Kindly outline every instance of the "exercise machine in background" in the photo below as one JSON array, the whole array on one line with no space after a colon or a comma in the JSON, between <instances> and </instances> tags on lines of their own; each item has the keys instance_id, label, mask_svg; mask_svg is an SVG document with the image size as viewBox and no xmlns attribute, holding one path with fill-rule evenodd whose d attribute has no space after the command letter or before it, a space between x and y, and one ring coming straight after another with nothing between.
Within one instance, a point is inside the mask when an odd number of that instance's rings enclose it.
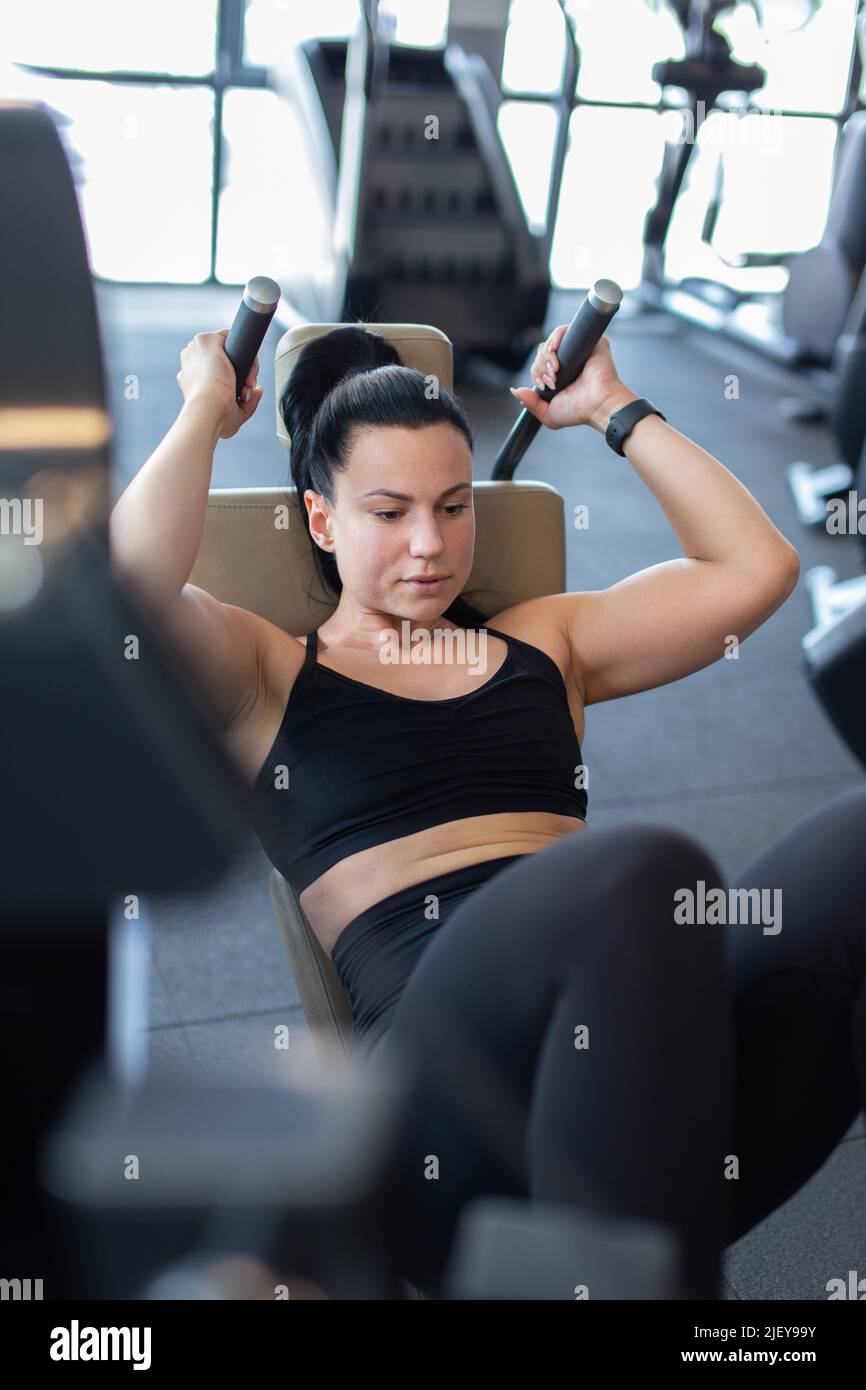
<instances>
[{"instance_id":1,"label":"exercise machine in background","mask_svg":"<svg viewBox=\"0 0 866 1390\"><path fill-rule=\"evenodd\" d=\"M841 455L840 462L816 470L803 460L788 465L787 476L801 520L807 525L828 527L835 500L841 501L845 535L854 527L862 565L866 565L866 275L864 271L849 319L856 331L842 337L837 347L839 375L829 412L830 428ZM862 716L866 699L866 573L840 582L835 568L824 564L811 567L802 577L812 601L814 628L803 637L802 647L807 674L826 711L844 741L866 766L866 722Z\"/></svg>"},{"instance_id":2,"label":"exercise machine in background","mask_svg":"<svg viewBox=\"0 0 866 1390\"><path fill-rule=\"evenodd\" d=\"M724 258L713 242L725 190L725 156L717 153L713 191L703 222L702 239L721 263L735 270L776 267L788 270L788 281L782 294L739 290L716 280L694 276L672 282L665 271L665 243L694 153L699 128L711 110L752 111L752 98L763 86L767 75L762 67L735 62L728 39L714 27L723 13L732 8L732 0L666 0L686 34L686 57L654 64L653 77L657 82L686 90L691 138L667 143L658 185L658 199L647 217L640 298L645 308L661 309L707 329L727 335L796 370L817 399L804 402L788 397L779 403L786 415L805 420L824 418L841 369L836 346L858 330L850 317L866 260L866 111L852 110L843 128L837 151L828 216L820 244L802 253L744 253L735 259ZM866 12L860 14L849 92L857 90L862 70ZM820 8L820 0L803 0L806 27ZM768 0L751 0L759 21L763 23ZM721 93L745 99L737 105L717 106Z\"/></svg>"},{"instance_id":3,"label":"exercise machine in background","mask_svg":"<svg viewBox=\"0 0 866 1390\"><path fill-rule=\"evenodd\" d=\"M578 76L579 52L563 0L558 0L567 36L560 92L548 100L558 114L544 228L536 232L528 222L496 122L502 95L499 85L509 0L485 0L483 7L466 0L452 0L445 50L393 44L376 0L361 0L359 24L351 40L306 40L284 54L274 73L275 88L294 110L320 184L315 194L325 211L326 244L308 258L314 269L275 270L284 297L303 319L319 322L432 322L446 333L461 356L477 355L513 374L544 335L550 289L549 261Z\"/></svg>"}]
</instances>

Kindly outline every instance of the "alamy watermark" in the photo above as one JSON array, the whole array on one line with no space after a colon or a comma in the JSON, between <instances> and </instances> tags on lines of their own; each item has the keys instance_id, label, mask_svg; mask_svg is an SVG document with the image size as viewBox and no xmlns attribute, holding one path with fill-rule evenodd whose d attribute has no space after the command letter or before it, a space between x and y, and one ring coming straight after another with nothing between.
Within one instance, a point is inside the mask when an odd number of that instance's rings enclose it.
<instances>
[{"instance_id":1,"label":"alamy watermark","mask_svg":"<svg viewBox=\"0 0 866 1390\"><path fill-rule=\"evenodd\" d=\"M845 534L866 536L866 496L860 498L856 490L852 489L847 492L846 498L832 497L826 501L826 515L825 528L828 534Z\"/></svg>"},{"instance_id":2,"label":"alamy watermark","mask_svg":"<svg viewBox=\"0 0 866 1390\"><path fill-rule=\"evenodd\" d=\"M380 642L379 659L382 664L411 665L466 665L472 675L485 674L487 662L487 631L482 629L445 628L439 627L429 630L417 627L413 633L409 619L402 619L399 633L396 628L383 628L378 634Z\"/></svg>"},{"instance_id":3,"label":"alamy watermark","mask_svg":"<svg viewBox=\"0 0 866 1390\"><path fill-rule=\"evenodd\" d=\"M674 921L679 924L734 924L745 923L762 925L763 934L777 935L782 929L782 889L711 888L708 892L705 880L697 880L697 892L689 888L678 888L674 894L675 904Z\"/></svg>"},{"instance_id":4,"label":"alamy watermark","mask_svg":"<svg viewBox=\"0 0 866 1390\"><path fill-rule=\"evenodd\" d=\"M151 1365L151 1328L147 1326L81 1326L77 1319L72 1319L70 1326L58 1325L51 1330L50 1359L57 1361L131 1361L135 1371L149 1369Z\"/></svg>"},{"instance_id":5,"label":"alamy watermark","mask_svg":"<svg viewBox=\"0 0 866 1390\"><path fill-rule=\"evenodd\" d=\"M43 1278L0 1278L0 1301L41 1301L43 1297Z\"/></svg>"},{"instance_id":6,"label":"alamy watermark","mask_svg":"<svg viewBox=\"0 0 866 1390\"><path fill-rule=\"evenodd\" d=\"M41 545L43 538L43 498L15 497L13 498L0 498L0 535L8 535L23 536L25 545Z\"/></svg>"},{"instance_id":7,"label":"alamy watermark","mask_svg":"<svg viewBox=\"0 0 866 1390\"><path fill-rule=\"evenodd\" d=\"M688 108L679 110L680 125L675 144L694 144L698 134L703 130L702 140L709 146L719 149L752 146L776 155L781 148L786 118L778 110L758 110L746 107L727 110L711 106L708 116L705 100L699 99L696 104L696 113Z\"/></svg>"}]
</instances>

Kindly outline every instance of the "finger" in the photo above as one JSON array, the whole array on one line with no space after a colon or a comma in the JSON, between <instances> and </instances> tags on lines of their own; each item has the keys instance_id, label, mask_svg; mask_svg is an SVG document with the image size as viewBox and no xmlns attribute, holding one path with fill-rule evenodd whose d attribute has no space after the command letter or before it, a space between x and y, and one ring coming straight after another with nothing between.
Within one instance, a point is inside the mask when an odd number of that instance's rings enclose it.
<instances>
[{"instance_id":1,"label":"finger","mask_svg":"<svg viewBox=\"0 0 866 1390\"><path fill-rule=\"evenodd\" d=\"M510 388L511 392L525 409L543 424L549 408L547 403L541 400L535 390L525 387L520 388Z\"/></svg>"},{"instance_id":2,"label":"finger","mask_svg":"<svg viewBox=\"0 0 866 1390\"><path fill-rule=\"evenodd\" d=\"M549 388L553 389L555 386L555 378L556 366L553 362L551 353L546 352L533 378L541 388Z\"/></svg>"},{"instance_id":3,"label":"finger","mask_svg":"<svg viewBox=\"0 0 866 1390\"><path fill-rule=\"evenodd\" d=\"M555 375L559 368L559 362L556 350L560 344L569 325L563 324L554 329L548 337L539 347L534 364L537 368L542 384L553 389L555 385Z\"/></svg>"},{"instance_id":4,"label":"finger","mask_svg":"<svg viewBox=\"0 0 866 1390\"><path fill-rule=\"evenodd\" d=\"M537 372L533 374L533 383L538 391L555 388L555 383L554 374L545 367Z\"/></svg>"},{"instance_id":5,"label":"finger","mask_svg":"<svg viewBox=\"0 0 866 1390\"><path fill-rule=\"evenodd\" d=\"M558 366L558 358L557 351L567 330L568 325L560 325L551 335L547 343L548 352L548 356L552 358L555 364Z\"/></svg>"}]
</instances>

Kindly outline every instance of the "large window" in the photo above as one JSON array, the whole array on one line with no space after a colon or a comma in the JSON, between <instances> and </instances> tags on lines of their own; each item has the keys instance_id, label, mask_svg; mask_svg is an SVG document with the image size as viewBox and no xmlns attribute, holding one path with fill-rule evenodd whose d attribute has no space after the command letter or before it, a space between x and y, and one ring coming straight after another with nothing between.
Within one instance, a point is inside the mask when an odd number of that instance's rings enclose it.
<instances>
[{"instance_id":1,"label":"large window","mask_svg":"<svg viewBox=\"0 0 866 1390\"><path fill-rule=\"evenodd\" d=\"M277 95L275 75L287 48L307 37L348 37L358 21L359 0L159 0L38 0L6 8L3 56L34 68L42 97L65 118L64 136L73 159L94 274L105 279L162 283L241 282L256 269L277 274L291 264L325 276L333 216L314 159L289 108ZM777 270L730 271L700 239L701 225L722 161L725 193L714 244L731 260L741 251L804 249L819 239L825 220L841 123L866 96L866 81L853 66L858 0L827 0L804 30L794 27L809 9L808 0L764 0L765 26L759 29L751 4L738 3L719 22L738 60L765 66L768 82L750 101L757 115L744 119L718 111L701 128L667 246L671 275L706 275L755 288L781 288ZM607 273L629 288L639 281L644 216L654 200L665 140L676 140L686 94L652 80L654 62L683 56L685 40L669 6L658 0L567 0L580 51L579 75L551 259L553 283L570 288ZM556 0L512 0L505 40L499 129L530 225L540 231L545 217L556 127L555 106L565 55L563 18ZM449 0L380 0L394 42L439 48L446 40ZM740 99L724 93L720 104L734 110Z\"/></svg>"},{"instance_id":2,"label":"large window","mask_svg":"<svg viewBox=\"0 0 866 1390\"><path fill-rule=\"evenodd\" d=\"M643 0L616 0L616 5L574 0L567 6L574 25L580 53L577 94L579 104L572 117L551 259L553 282L561 287L584 286L602 274L629 288L637 283L640 275L643 224L647 208L655 197L654 181L661 162L665 125L655 110L663 94L650 75L654 61L683 55L683 38L672 13L665 8L657 13ZM540 229L545 207L555 132L554 107L538 105L538 94L555 95L560 89L565 51L564 21L556 4L529 0L511 0L501 85L511 99L504 104L498 124L531 225Z\"/></svg>"},{"instance_id":3,"label":"large window","mask_svg":"<svg viewBox=\"0 0 866 1390\"><path fill-rule=\"evenodd\" d=\"M773 291L784 287L787 271L772 268L738 271L727 266L700 238L704 218L722 160L725 195L713 242L727 259L746 251L797 251L816 244L824 229L841 123L856 108L857 94L851 88L859 0L826 0L805 28L799 28L811 10L807 0L763 0L764 28L760 28L751 4L739 3L717 21L739 63L760 63L768 79L749 102L756 116L713 114L701 127L667 242L666 268L673 278L701 274L745 289ZM647 0L567 0L580 51L576 109L573 113L551 259L552 281L563 288L587 284L598 274L610 275L627 289L639 283L645 217L655 201L665 142L683 138L685 91L661 87L652 78L653 63L685 55L684 36L669 6ZM539 98L557 92L564 55L563 27L557 5L539 0L512 0L502 74L503 90L509 98L500 114L500 127L527 214L536 227L543 216L554 133L553 107L539 107ZM735 110L744 98L723 93L719 104Z\"/></svg>"},{"instance_id":4,"label":"large window","mask_svg":"<svg viewBox=\"0 0 866 1390\"><path fill-rule=\"evenodd\" d=\"M316 184L316 173L290 113L268 85L283 48L310 36L347 38L358 24L358 0L321 0L308 7L295 0L49 0L36 0L5 15L3 57L42 73L29 89L59 113L76 177L93 273L108 280L160 283L243 282L252 271L302 264L318 275L317 261L326 255L331 221ZM395 42L441 47L447 31L448 0L381 0Z\"/></svg>"},{"instance_id":5,"label":"large window","mask_svg":"<svg viewBox=\"0 0 866 1390\"><path fill-rule=\"evenodd\" d=\"M252 274L251 267L260 266L279 280L295 281L299 276L326 277L332 218L328 201L316 178L315 162L292 108L268 90L232 89L226 92L223 109L224 148L227 152L219 204L216 278L225 283L243 283Z\"/></svg>"},{"instance_id":6,"label":"large window","mask_svg":"<svg viewBox=\"0 0 866 1390\"><path fill-rule=\"evenodd\" d=\"M210 249L214 99L210 88L195 86L179 88L165 84L147 85L91 80L66 83L56 99L71 122L69 137L82 156L78 195L94 273L111 280L196 282L209 279Z\"/></svg>"},{"instance_id":7,"label":"large window","mask_svg":"<svg viewBox=\"0 0 866 1390\"><path fill-rule=\"evenodd\" d=\"M833 120L790 117L737 117L714 112L700 130L687 186L677 205L666 245L666 272L674 279L695 275L723 281L736 289L783 290L788 279L785 267L738 270L728 267L701 238L702 221L713 191L719 160L723 160L724 194L712 245L728 260L744 252L798 252L815 245L823 234L831 188L838 127Z\"/></svg>"},{"instance_id":8,"label":"large window","mask_svg":"<svg viewBox=\"0 0 866 1390\"><path fill-rule=\"evenodd\" d=\"M551 254L551 273L554 283L564 287L588 285L600 275L615 279L624 289L634 287L640 280L643 226L646 210L655 201L655 175L660 165L664 140L664 120L652 111L623 108L579 107L572 117L570 153L565 165L558 218Z\"/></svg>"}]
</instances>

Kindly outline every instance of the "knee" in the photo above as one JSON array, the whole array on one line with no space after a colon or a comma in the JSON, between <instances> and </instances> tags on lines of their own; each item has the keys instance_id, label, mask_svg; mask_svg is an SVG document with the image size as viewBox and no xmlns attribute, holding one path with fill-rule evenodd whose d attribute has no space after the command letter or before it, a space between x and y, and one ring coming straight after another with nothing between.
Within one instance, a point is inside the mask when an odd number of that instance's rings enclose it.
<instances>
[{"instance_id":1,"label":"knee","mask_svg":"<svg viewBox=\"0 0 866 1390\"><path fill-rule=\"evenodd\" d=\"M611 943L621 950L624 938L634 939L641 947L640 956L645 958L648 944L657 943L662 955L666 946L672 951L684 951L683 931L695 932L695 928L681 925L688 919L682 905L724 885L716 861L694 837L673 827L632 824L606 828L587 837L582 847L588 852L575 857L574 891L562 896L563 911L554 913L553 930L580 951L588 933L595 932L601 941L611 938ZM706 939L712 938L719 950L723 928L710 925L699 929Z\"/></svg>"},{"instance_id":2,"label":"knee","mask_svg":"<svg viewBox=\"0 0 866 1390\"><path fill-rule=\"evenodd\" d=\"M672 894L679 887L692 887L700 878L709 886L723 886L720 870L714 858L696 838L674 827L630 823L611 828L609 837L605 843L598 841L598 868L603 878L620 887L624 894L644 898L648 890L663 893L669 889Z\"/></svg>"}]
</instances>

